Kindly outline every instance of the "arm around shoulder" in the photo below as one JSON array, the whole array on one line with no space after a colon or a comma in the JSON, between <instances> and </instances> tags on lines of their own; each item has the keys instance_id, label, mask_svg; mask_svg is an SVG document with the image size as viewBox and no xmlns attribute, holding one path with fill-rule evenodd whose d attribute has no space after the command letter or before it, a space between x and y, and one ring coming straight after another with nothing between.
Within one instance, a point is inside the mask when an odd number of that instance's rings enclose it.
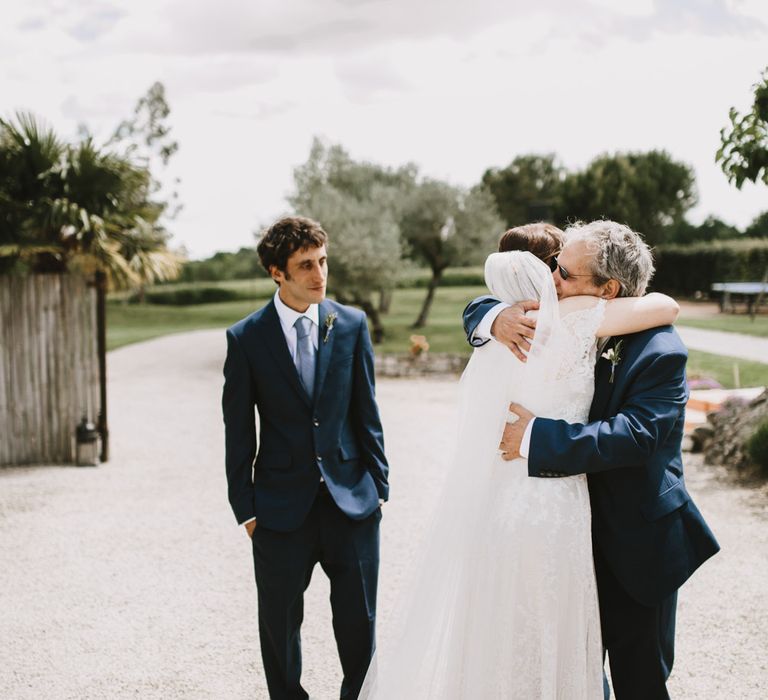
<instances>
[{"instance_id":1,"label":"arm around shoulder","mask_svg":"<svg viewBox=\"0 0 768 700\"><path fill-rule=\"evenodd\" d=\"M651 293L641 297L626 297L607 300L603 321L597 329L596 336L601 337L630 334L657 327L669 325L675 322L679 313L679 304L672 298L662 293Z\"/></svg>"}]
</instances>

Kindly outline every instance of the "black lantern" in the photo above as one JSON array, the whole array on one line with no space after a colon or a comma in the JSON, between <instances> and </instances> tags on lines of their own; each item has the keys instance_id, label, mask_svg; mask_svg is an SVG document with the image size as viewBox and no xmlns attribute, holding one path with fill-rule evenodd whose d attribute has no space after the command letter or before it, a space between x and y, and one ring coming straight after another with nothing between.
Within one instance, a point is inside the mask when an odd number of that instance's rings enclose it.
<instances>
[{"instance_id":1,"label":"black lantern","mask_svg":"<svg viewBox=\"0 0 768 700\"><path fill-rule=\"evenodd\" d=\"M99 434L94 424L88 420L85 415L76 429L76 463L80 466L98 466L99 462L99 455L98 442Z\"/></svg>"}]
</instances>

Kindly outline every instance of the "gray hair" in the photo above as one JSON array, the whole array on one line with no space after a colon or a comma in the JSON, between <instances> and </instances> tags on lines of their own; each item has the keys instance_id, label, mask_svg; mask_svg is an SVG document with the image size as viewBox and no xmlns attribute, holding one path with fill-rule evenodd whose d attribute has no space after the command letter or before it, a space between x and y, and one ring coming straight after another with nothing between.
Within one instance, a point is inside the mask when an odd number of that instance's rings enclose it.
<instances>
[{"instance_id":1,"label":"gray hair","mask_svg":"<svg viewBox=\"0 0 768 700\"><path fill-rule=\"evenodd\" d=\"M620 286L619 297L643 296L655 270L650 248L639 233L632 231L628 226L608 220L598 220L587 224L580 222L570 225L565 231L566 244L576 240L584 240L592 254L591 269L595 284L600 285L611 279L617 280Z\"/></svg>"}]
</instances>

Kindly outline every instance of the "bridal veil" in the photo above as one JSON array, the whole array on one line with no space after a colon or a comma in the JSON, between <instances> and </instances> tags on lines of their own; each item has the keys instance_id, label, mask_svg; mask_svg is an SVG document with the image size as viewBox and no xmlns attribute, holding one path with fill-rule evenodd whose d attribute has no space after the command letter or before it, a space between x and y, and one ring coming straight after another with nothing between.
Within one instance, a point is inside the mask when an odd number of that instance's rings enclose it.
<instances>
[{"instance_id":1,"label":"bridal veil","mask_svg":"<svg viewBox=\"0 0 768 700\"><path fill-rule=\"evenodd\" d=\"M494 624L493 601L481 599L487 587L478 584L488 574L483 568L483 540L494 489L493 471L498 465L498 448L511 401L521 402L538 415L549 415L553 396L547 389L568 350L567 335L563 333L554 283L549 268L531 253L517 251L491 254L485 264L485 282L493 295L510 304L525 300L539 300L536 330L526 363L519 361L507 347L493 340L475 350L460 381L456 433L446 433L447 474L436 511L416 565L416 573L395 614L390 642L376 653L360 697L366 700L448 700L490 696L476 693L493 681L482 676L488 672L488 649L472 642L477 625ZM509 469L524 470L524 466L510 462ZM457 435L452 446L450 435Z\"/></svg>"}]
</instances>

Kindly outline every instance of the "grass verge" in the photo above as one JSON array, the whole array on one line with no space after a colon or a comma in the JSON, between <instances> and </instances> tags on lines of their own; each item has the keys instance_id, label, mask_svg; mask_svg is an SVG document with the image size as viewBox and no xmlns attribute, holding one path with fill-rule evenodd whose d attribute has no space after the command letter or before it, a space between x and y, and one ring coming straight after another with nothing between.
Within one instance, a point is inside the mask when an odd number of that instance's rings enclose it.
<instances>
[{"instance_id":1,"label":"grass verge","mask_svg":"<svg viewBox=\"0 0 768 700\"><path fill-rule=\"evenodd\" d=\"M165 306L146 304L127 304L111 300L107 308L107 345L110 350L132 343L139 342L167 334L209 328L225 328L264 305L275 289L266 287L260 299L187 306ZM433 352L469 353L461 326L461 312L468 301L486 291L484 287L446 287L437 290L427 326L414 331L410 326L418 315L426 291L422 289L401 289L394 292L390 312L384 318L386 337L384 343L376 348L377 352L407 352L410 346L410 335L415 334L425 335Z\"/></svg>"},{"instance_id":2,"label":"grass verge","mask_svg":"<svg viewBox=\"0 0 768 700\"><path fill-rule=\"evenodd\" d=\"M736 387L736 377L738 371L739 387L768 386L768 364L745 360L693 350L689 350L689 358L687 366L687 373L690 378L698 376L711 377L720 383L723 387L731 389ZM739 370L734 370L735 366Z\"/></svg>"},{"instance_id":3,"label":"grass verge","mask_svg":"<svg viewBox=\"0 0 768 700\"><path fill-rule=\"evenodd\" d=\"M189 306L128 305L113 301L108 304L108 349L112 349L171 333L211 328L225 328L263 305L271 295L274 288L265 285L259 289L260 299ZM394 292L390 311L384 318L386 333L385 341L375 349L379 353L404 353L409 350L411 334L425 335L433 352L470 353L461 326L461 313L467 301L487 291L481 286L438 288L426 328L415 330L410 327L418 314L425 294L425 289L399 289ZM735 387L734 365L738 365L739 382L741 386L768 386L768 364L743 360L691 350L688 365L689 376L706 376L714 379L727 388ZM741 327L749 318L723 316L724 324L706 326L697 321L697 326L742 333ZM754 322L768 323L768 319L758 319Z\"/></svg>"},{"instance_id":4,"label":"grass verge","mask_svg":"<svg viewBox=\"0 0 768 700\"><path fill-rule=\"evenodd\" d=\"M759 337L768 338L768 316L758 316L753 320L747 315L720 314L715 317L709 318L686 318L681 315L677 325L688 326L707 330L737 333Z\"/></svg>"}]
</instances>

